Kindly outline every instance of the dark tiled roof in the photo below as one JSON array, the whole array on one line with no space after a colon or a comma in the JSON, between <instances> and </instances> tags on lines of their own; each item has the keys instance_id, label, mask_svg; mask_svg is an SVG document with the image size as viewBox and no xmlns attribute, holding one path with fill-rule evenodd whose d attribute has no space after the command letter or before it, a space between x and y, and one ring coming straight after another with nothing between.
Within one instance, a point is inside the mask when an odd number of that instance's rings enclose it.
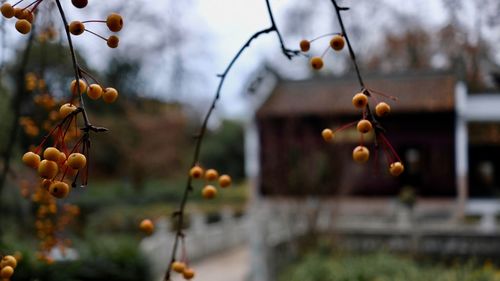
<instances>
[{"instance_id":1,"label":"dark tiled roof","mask_svg":"<svg viewBox=\"0 0 500 281\"><path fill-rule=\"evenodd\" d=\"M258 111L257 116L306 115L310 114L321 115L343 115L360 114L352 105L352 96L361 90L355 77L345 78L314 78L307 80L280 80L268 99ZM366 87L385 94L398 97L399 101L393 101L377 95L370 99L371 103L385 101L390 104L394 113L402 113L454 111L454 96L456 81L454 75L441 73L426 73L424 74L401 74L390 76L372 76L364 79Z\"/></svg>"}]
</instances>

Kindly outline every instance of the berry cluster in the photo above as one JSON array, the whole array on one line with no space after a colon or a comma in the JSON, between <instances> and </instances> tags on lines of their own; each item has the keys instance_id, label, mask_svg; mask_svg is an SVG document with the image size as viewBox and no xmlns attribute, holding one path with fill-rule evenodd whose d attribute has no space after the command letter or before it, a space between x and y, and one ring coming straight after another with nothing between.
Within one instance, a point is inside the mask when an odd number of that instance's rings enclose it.
<instances>
[{"instance_id":1,"label":"berry cluster","mask_svg":"<svg viewBox=\"0 0 500 281\"><path fill-rule=\"evenodd\" d=\"M69 25L69 32L73 35L77 36L82 34L86 31L102 39L107 42L108 47L113 48L118 47L119 37L115 35L112 35L106 38L88 29L85 26L86 23L105 23L109 30L113 32L119 32L123 27L123 19L119 14L115 13L111 13L105 20L96 20L76 21L72 21Z\"/></svg>"},{"instance_id":2,"label":"berry cluster","mask_svg":"<svg viewBox=\"0 0 500 281\"><path fill-rule=\"evenodd\" d=\"M310 64L312 68L316 70L320 70L324 65L323 58L330 49L332 49L335 51L341 51L345 45L345 41L343 35L339 33L335 33L330 40L329 45L325 50L321 56L313 56L310 60ZM301 51L305 53L309 51L311 46L311 43L319 39L333 35L331 34L327 34L310 40L305 39L300 41L299 46Z\"/></svg>"},{"instance_id":3,"label":"berry cluster","mask_svg":"<svg viewBox=\"0 0 500 281\"><path fill-rule=\"evenodd\" d=\"M70 90L75 97L78 93L82 94L86 94L90 99L95 100L101 98L106 103L111 103L115 102L118 97L118 92L115 88L109 87L104 89L95 78L86 72L81 70L81 72L83 79L79 79L78 88L77 90L76 80L71 81ZM94 83L87 86L88 82L87 77L97 83Z\"/></svg>"},{"instance_id":4,"label":"berry cluster","mask_svg":"<svg viewBox=\"0 0 500 281\"><path fill-rule=\"evenodd\" d=\"M202 196L207 199L213 199L217 194L217 190L215 186L207 183L208 182L216 181L218 178L218 183L221 188L228 188L231 184L231 176L224 174L220 176L217 170L213 169L208 169L205 171L200 165L196 165L190 169L189 174L193 179L199 179L204 178L206 184L205 185L202 190Z\"/></svg>"},{"instance_id":5,"label":"berry cluster","mask_svg":"<svg viewBox=\"0 0 500 281\"><path fill-rule=\"evenodd\" d=\"M187 280L189 280L195 277L195 272L192 268L188 267L187 263L185 262L180 261L176 261L172 263L171 267L173 271L183 275L182 276Z\"/></svg>"},{"instance_id":6,"label":"berry cluster","mask_svg":"<svg viewBox=\"0 0 500 281\"><path fill-rule=\"evenodd\" d=\"M1 279L6 281L10 280L10 279L14 273L14 269L15 269L17 265L17 261L15 257L11 255L5 255L7 256L3 256L0 262L0 277Z\"/></svg>"}]
</instances>

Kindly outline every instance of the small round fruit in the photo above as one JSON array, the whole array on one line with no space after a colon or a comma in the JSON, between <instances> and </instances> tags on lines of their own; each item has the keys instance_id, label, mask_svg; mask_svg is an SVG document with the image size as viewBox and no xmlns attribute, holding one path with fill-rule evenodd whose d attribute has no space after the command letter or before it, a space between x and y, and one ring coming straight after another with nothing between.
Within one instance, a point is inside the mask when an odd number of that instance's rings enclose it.
<instances>
[{"instance_id":1,"label":"small round fruit","mask_svg":"<svg viewBox=\"0 0 500 281\"><path fill-rule=\"evenodd\" d=\"M333 50L338 51L342 50L345 44L345 42L343 36L339 35L335 35L330 41L330 45Z\"/></svg>"},{"instance_id":2,"label":"small round fruit","mask_svg":"<svg viewBox=\"0 0 500 281\"><path fill-rule=\"evenodd\" d=\"M176 261L172 263L172 270L178 273L183 273L184 269L185 271L186 265L184 262Z\"/></svg>"},{"instance_id":3,"label":"small round fruit","mask_svg":"<svg viewBox=\"0 0 500 281\"><path fill-rule=\"evenodd\" d=\"M68 156L67 160L67 164L70 168L78 170L84 168L86 164L86 158L83 154L79 153L72 153Z\"/></svg>"},{"instance_id":4,"label":"small round fruit","mask_svg":"<svg viewBox=\"0 0 500 281\"><path fill-rule=\"evenodd\" d=\"M15 11L11 4L7 3L4 3L0 8L0 10L2 14L5 18L10 18L14 17L15 13Z\"/></svg>"},{"instance_id":5,"label":"small round fruit","mask_svg":"<svg viewBox=\"0 0 500 281\"><path fill-rule=\"evenodd\" d=\"M357 93L353 98L352 100L352 104L357 108L363 108L366 106L368 102L368 98L365 94L361 93Z\"/></svg>"},{"instance_id":6,"label":"small round fruit","mask_svg":"<svg viewBox=\"0 0 500 281\"><path fill-rule=\"evenodd\" d=\"M90 98L95 100L100 98L102 95L102 93L103 91L101 86L97 84L92 84L88 87L87 92L87 94Z\"/></svg>"},{"instance_id":7,"label":"small round fruit","mask_svg":"<svg viewBox=\"0 0 500 281\"><path fill-rule=\"evenodd\" d=\"M328 129L324 129L321 134L323 138L326 142L331 142L333 140L334 136L334 134L332 130L327 128Z\"/></svg>"},{"instance_id":8,"label":"small round fruit","mask_svg":"<svg viewBox=\"0 0 500 281\"><path fill-rule=\"evenodd\" d=\"M29 11L30 10L25 10L23 14L23 19L27 20L31 25L34 22L35 18L35 17L34 13Z\"/></svg>"},{"instance_id":9,"label":"small round fruit","mask_svg":"<svg viewBox=\"0 0 500 281\"><path fill-rule=\"evenodd\" d=\"M365 119L361 120L357 123L357 130L361 133L367 133L371 131L372 130L372 126L371 122Z\"/></svg>"},{"instance_id":10,"label":"small round fruit","mask_svg":"<svg viewBox=\"0 0 500 281\"><path fill-rule=\"evenodd\" d=\"M108 47L113 48L117 48L119 43L119 37L115 35L112 35L108 37L107 42Z\"/></svg>"},{"instance_id":11,"label":"small round fruit","mask_svg":"<svg viewBox=\"0 0 500 281\"><path fill-rule=\"evenodd\" d=\"M3 278L8 279L13 275L14 271L14 269L10 266L6 266L2 268L0 272L0 277Z\"/></svg>"},{"instance_id":12,"label":"small round fruit","mask_svg":"<svg viewBox=\"0 0 500 281\"><path fill-rule=\"evenodd\" d=\"M302 52L306 52L310 50L310 41L306 40L301 40L299 46L300 44L300 48Z\"/></svg>"},{"instance_id":13,"label":"small round fruit","mask_svg":"<svg viewBox=\"0 0 500 281\"><path fill-rule=\"evenodd\" d=\"M64 152L60 152L59 156L59 160L57 160L61 163L64 163L67 158L65 153Z\"/></svg>"},{"instance_id":14,"label":"small round fruit","mask_svg":"<svg viewBox=\"0 0 500 281\"><path fill-rule=\"evenodd\" d=\"M364 163L368 161L369 157L369 150L364 146L357 146L353 151L352 156L354 161L358 163Z\"/></svg>"},{"instance_id":15,"label":"small round fruit","mask_svg":"<svg viewBox=\"0 0 500 281\"><path fill-rule=\"evenodd\" d=\"M26 34L30 32L31 30L31 24L28 20L22 19L18 19L15 25L16 30L22 34Z\"/></svg>"},{"instance_id":16,"label":"small round fruit","mask_svg":"<svg viewBox=\"0 0 500 281\"><path fill-rule=\"evenodd\" d=\"M313 57L310 61L310 63L313 69L318 70L320 70L323 66L324 65L323 61L321 57Z\"/></svg>"},{"instance_id":17,"label":"small round fruit","mask_svg":"<svg viewBox=\"0 0 500 281\"><path fill-rule=\"evenodd\" d=\"M88 2L88 0L73 0L71 1L74 7L75 6L77 8L81 9L87 6Z\"/></svg>"},{"instance_id":18,"label":"small round fruit","mask_svg":"<svg viewBox=\"0 0 500 281\"><path fill-rule=\"evenodd\" d=\"M195 275L195 271L193 269L189 268L185 268L183 272L183 277L188 280L193 279Z\"/></svg>"},{"instance_id":19,"label":"small round fruit","mask_svg":"<svg viewBox=\"0 0 500 281\"><path fill-rule=\"evenodd\" d=\"M398 161L398 162L391 163L389 169L390 174L394 176L398 176L404 172L404 167L402 163Z\"/></svg>"},{"instance_id":20,"label":"small round fruit","mask_svg":"<svg viewBox=\"0 0 500 281\"><path fill-rule=\"evenodd\" d=\"M49 191L51 184L52 186L53 181L49 179L44 179L41 184L42 188L47 191Z\"/></svg>"},{"instance_id":21,"label":"small round fruit","mask_svg":"<svg viewBox=\"0 0 500 281\"><path fill-rule=\"evenodd\" d=\"M203 170L199 165L195 165L195 166L191 168L189 173L192 178L198 179L202 177L204 171Z\"/></svg>"},{"instance_id":22,"label":"small round fruit","mask_svg":"<svg viewBox=\"0 0 500 281\"><path fill-rule=\"evenodd\" d=\"M66 117L71 113L77 109L78 108L74 105L69 103L66 103L61 106L59 110L59 114L62 119Z\"/></svg>"},{"instance_id":23,"label":"small round fruit","mask_svg":"<svg viewBox=\"0 0 500 281\"><path fill-rule=\"evenodd\" d=\"M0 263L0 267L4 267L9 266L15 269L17 265L17 261L15 257L11 255L7 255L3 257Z\"/></svg>"},{"instance_id":24,"label":"small round fruit","mask_svg":"<svg viewBox=\"0 0 500 281\"><path fill-rule=\"evenodd\" d=\"M375 112L377 116L381 117L385 116L389 114L391 109L389 105L388 104L384 102L381 102L377 104L375 108Z\"/></svg>"},{"instance_id":25,"label":"small round fruit","mask_svg":"<svg viewBox=\"0 0 500 281\"><path fill-rule=\"evenodd\" d=\"M53 147L49 147L45 149L43 155L44 159L50 160L52 161L59 162L60 160L60 153L61 153L57 148Z\"/></svg>"},{"instance_id":26,"label":"small round fruit","mask_svg":"<svg viewBox=\"0 0 500 281\"><path fill-rule=\"evenodd\" d=\"M154 231L154 225L152 221L148 219L143 219L145 220L142 220L139 226L139 229L143 232L148 235L151 235Z\"/></svg>"},{"instance_id":27,"label":"small round fruit","mask_svg":"<svg viewBox=\"0 0 500 281\"><path fill-rule=\"evenodd\" d=\"M208 169L205 173L205 179L208 181L212 181L216 180L219 176L218 172L216 171L218 170L212 169Z\"/></svg>"},{"instance_id":28,"label":"small round fruit","mask_svg":"<svg viewBox=\"0 0 500 281\"><path fill-rule=\"evenodd\" d=\"M118 95L118 93L116 89L109 87L107 88L106 88L102 96L104 102L108 103L112 103L117 99Z\"/></svg>"},{"instance_id":29,"label":"small round fruit","mask_svg":"<svg viewBox=\"0 0 500 281\"><path fill-rule=\"evenodd\" d=\"M121 16L119 14L115 13L111 13L107 18L106 20L106 24L110 30L110 31L114 32L118 32L122 29L123 25L123 20Z\"/></svg>"},{"instance_id":30,"label":"small round fruit","mask_svg":"<svg viewBox=\"0 0 500 281\"><path fill-rule=\"evenodd\" d=\"M73 95L77 95L79 93L82 94L86 91L87 85L83 79L79 79L79 92L78 92L78 88L76 86L76 80L72 80L71 84L70 85L70 90Z\"/></svg>"},{"instance_id":31,"label":"small round fruit","mask_svg":"<svg viewBox=\"0 0 500 281\"><path fill-rule=\"evenodd\" d=\"M60 199L63 198L67 197L70 191L69 185L66 183L61 181L57 181L53 183L52 183L49 189L49 193L53 196Z\"/></svg>"},{"instance_id":32,"label":"small round fruit","mask_svg":"<svg viewBox=\"0 0 500 281\"><path fill-rule=\"evenodd\" d=\"M14 16L18 19L23 19L24 15L24 9L17 7L15 7L14 10Z\"/></svg>"},{"instance_id":33,"label":"small round fruit","mask_svg":"<svg viewBox=\"0 0 500 281\"><path fill-rule=\"evenodd\" d=\"M72 21L69 26L69 29L70 33L77 36L77 35L81 35L85 30L85 26L82 22L78 21Z\"/></svg>"},{"instance_id":34,"label":"small round fruit","mask_svg":"<svg viewBox=\"0 0 500 281\"><path fill-rule=\"evenodd\" d=\"M230 176L225 174L219 177L219 186L223 188L229 187L230 186L232 181Z\"/></svg>"},{"instance_id":35,"label":"small round fruit","mask_svg":"<svg viewBox=\"0 0 500 281\"><path fill-rule=\"evenodd\" d=\"M40 163L41 159L39 155L32 152L27 152L23 155L22 160L22 162L27 166L33 168L38 168Z\"/></svg>"},{"instance_id":36,"label":"small round fruit","mask_svg":"<svg viewBox=\"0 0 500 281\"><path fill-rule=\"evenodd\" d=\"M39 165L38 170L38 172L39 176L45 179L51 179L55 177L57 175L58 171L58 166L56 162L49 160L42 160Z\"/></svg>"},{"instance_id":37,"label":"small round fruit","mask_svg":"<svg viewBox=\"0 0 500 281\"><path fill-rule=\"evenodd\" d=\"M217 192L217 190L214 186L210 185L206 185L202 190L202 196L207 199L212 199L216 196Z\"/></svg>"}]
</instances>

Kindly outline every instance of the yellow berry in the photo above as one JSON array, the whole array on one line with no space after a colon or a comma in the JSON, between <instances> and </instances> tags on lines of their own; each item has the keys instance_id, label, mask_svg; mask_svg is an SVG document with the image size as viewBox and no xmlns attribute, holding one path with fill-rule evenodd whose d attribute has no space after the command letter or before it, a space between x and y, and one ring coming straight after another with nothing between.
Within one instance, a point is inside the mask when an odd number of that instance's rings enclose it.
<instances>
[{"instance_id":1,"label":"yellow berry","mask_svg":"<svg viewBox=\"0 0 500 281\"><path fill-rule=\"evenodd\" d=\"M154 225L152 221L148 219L143 219L145 220L142 220L139 226L139 229L143 232L148 235L151 235L154 231Z\"/></svg>"},{"instance_id":2,"label":"yellow berry","mask_svg":"<svg viewBox=\"0 0 500 281\"><path fill-rule=\"evenodd\" d=\"M107 88L106 88L102 96L104 102L108 103L112 103L117 99L118 95L118 93L116 89L109 87Z\"/></svg>"},{"instance_id":3,"label":"yellow berry","mask_svg":"<svg viewBox=\"0 0 500 281\"><path fill-rule=\"evenodd\" d=\"M78 89L76 85L76 80L72 80L71 84L70 85L70 90L73 95L77 95L78 93L83 94L86 91L87 85L84 80L80 79L79 80L79 93L78 90Z\"/></svg>"},{"instance_id":4,"label":"yellow berry","mask_svg":"<svg viewBox=\"0 0 500 281\"><path fill-rule=\"evenodd\" d=\"M57 148L53 147L49 147L45 149L43 155L44 159L50 160L52 161L59 162L60 160L60 153L61 153Z\"/></svg>"},{"instance_id":5,"label":"yellow berry","mask_svg":"<svg viewBox=\"0 0 500 281\"><path fill-rule=\"evenodd\" d=\"M330 129L324 129L321 134L323 138L326 142L329 142L333 140L334 136L334 134L332 130Z\"/></svg>"},{"instance_id":6,"label":"yellow berry","mask_svg":"<svg viewBox=\"0 0 500 281\"><path fill-rule=\"evenodd\" d=\"M55 177L57 175L58 171L58 166L56 162L49 160L42 160L39 165L38 170L38 172L39 176L45 179L51 179Z\"/></svg>"},{"instance_id":7,"label":"yellow berry","mask_svg":"<svg viewBox=\"0 0 500 281\"><path fill-rule=\"evenodd\" d=\"M66 103L61 106L59 110L59 114L61 118L62 119L66 117L71 113L77 109L78 108L74 105L69 103Z\"/></svg>"},{"instance_id":8,"label":"yellow berry","mask_svg":"<svg viewBox=\"0 0 500 281\"><path fill-rule=\"evenodd\" d=\"M69 30L71 34L76 35L81 35L85 30L85 26L82 22L78 21L72 21L69 26Z\"/></svg>"},{"instance_id":9,"label":"yellow berry","mask_svg":"<svg viewBox=\"0 0 500 281\"><path fill-rule=\"evenodd\" d=\"M47 191L49 191L51 184L52 186L53 181L49 179L44 179L41 184L42 188Z\"/></svg>"},{"instance_id":10,"label":"yellow berry","mask_svg":"<svg viewBox=\"0 0 500 281\"><path fill-rule=\"evenodd\" d=\"M117 32L121 30L123 26L123 20L121 16L119 14L115 13L111 13L107 18L106 20L106 24L110 30L110 31Z\"/></svg>"},{"instance_id":11,"label":"yellow berry","mask_svg":"<svg viewBox=\"0 0 500 281\"><path fill-rule=\"evenodd\" d=\"M73 0L71 1L74 7L75 6L77 8L81 9L87 6L88 2L88 0Z\"/></svg>"},{"instance_id":12,"label":"yellow berry","mask_svg":"<svg viewBox=\"0 0 500 281\"><path fill-rule=\"evenodd\" d=\"M219 177L219 186L223 188L228 187L231 185L232 181L230 176L225 174Z\"/></svg>"},{"instance_id":13,"label":"yellow berry","mask_svg":"<svg viewBox=\"0 0 500 281\"><path fill-rule=\"evenodd\" d=\"M38 168L40 163L41 159L39 155L32 152L27 152L23 155L22 160L22 162L27 166L33 168Z\"/></svg>"},{"instance_id":14,"label":"yellow berry","mask_svg":"<svg viewBox=\"0 0 500 281\"><path fill-rule=\"evenodd\" d=\"M115 35L110 35L112 36L108 37L107 42L108 47L113 48L117 48L119 43L119 37Z\"/></svg>"},{"instance_id":15,"label":"yellow berry","mask_svg":"<svg viewBox=\"0 0 500 281\"><path fill-rule=\"evenodd\" d=\"M34 22L35 18L35 17L34 13L29 11L30 10L24 10L22 18L26 20L31 24Z\"/></svg>"},{"instance_id":16,"label":"yellow berry","mask_svg":"<svg viewBox=\"0 0 500 281\"><path fill-rule=\"evenodd\" d=\"M390 174L394 176L398 176L404 172L404 167L402 163L398 161L398 162L391 163L389 169Z\"/></svg>"},{"instance_id":17,"label":"yellow berry","mask_svg":"<svg viewBox=\"0 0 500 281\"><path fill-rule=\"evenodd\" d=\"M0 277L3 278L9 279L13 274L14 273L14 269L10 266L6 266L2 268L0 272Z\"/></svg>"},{"instance_id":18,"label":"yellow berry","mask_svg":"<svg viewBox=\"0 0 500 281\"><path fill-rule=\"evenodd\" d=\"M67 158L65 153L64 152L60 152L59 154L59 158L58 162L64 163L66 159Z\"/></svg>"},{"instance_id":19,"label":"yellow berry","mask_svg":"<svg viewBox=\"0 0 500 281\"><path fill-rule=\"evenodd\" d=\"M368 161L369 157L369 150L364 146L360 146L362 145L358 146L353 150L352 156L354 161L358 163L364 163Z\"/></svg>"},{"instance_id":20,"label":"yellow berry","mask_svg":"<svg viewBox=\"0 0 500 281\"><path fill-rule=\"evenodd\" d=\"M52 183L49 189L49 193L53 196L57 198L66 198L70 191L69 185L66 183L61 181L57 181L53 183Z\"/></svg>"},{"instance_id":21,"label":"yellow berry","mask_svg":"<svg viewBox=\"0 0 500 281\"><path fill-rule=\"evenodd\" d=\"M13 268L13 269L16 268L17 264L17 261L15 257L10 255L7 255L3 257L0 263L0 267L4 267L9 266Z\"/></svg>"},{"instance_id":22,"label":"yellow berry","mask_svg":"<svg viewBox=\"0 0 500 281\"><path fill-rule=\"evenodd\" d=\"M178 261L176 261L172 263L172 270L178 273L183 273L184 269L185 271L186 265L186 264L182 262Z\"/></svg>"},{"instance_id":23,"label":"yellow berry","mask_svg":"<svg viewBox=\"0 0 500 281\"><path fill-rule=\"evenodd\" d=\"M371 131L372 130L372 126L371 122L365 119L361 120L357 123L357 130L361 133L367 133Z\"/></svg>"},{"instance_id":24,"label":"yellow berry","mask_svg":"<svg viewBox=\"0 0 500 281\"><path fill-rule=\"evenodd\" d=\"M377 116L381 117L385 116L389 114L391 109L389 105L388 104L384 102L381 102L377 104L375 108L375 112Z\"/></svg>"},{"instance_id":25,"label":"yellow berry","mask_svg":"<svg viewBox=\"0 0 500 281\"><path fill-rule=\"evenodd\" d=\"M205 173L205 179L208 181L212 181L216 180L219 176L218 172L214 169L208 169Z\"/></svg>"},{"instance_id":26,"label":"yellow berry","mask_svg":"<svg viewBox=\"0 0 500 281\"><path fill-rule=\"evenodd\" d=\"M183 272L183 277L188 280L193 279L195 275L195 271L193 269L189 268L185 268Z\"/></svg>"},{"instance_id":27,"label":"yellow berry","mask_svg":"<svg viewBox=\"0 0 500 281\"><path fill-rule=\"evenodd\" d=\"M28 20L22 19L18 19L15 25L16 30L22 34L26 34L30 32L31 30L31 24Z\"/></svg>"},{"instance_id":28,"label":"yellow berry","mask_svg":"<svg viewBox=\"0 0 500 281\"><path fill-rule=\"evenodd\" d=\"M340 35L335 35L330 41L330 45L333 50L338 51L342 50L345 44L344 38Z\"/></svg>"},{"instance_id":29,"label":"yellow berry","mask_svg":"<svg viewBox=\"0 0 500 281\"><path fill-rule=\"evenodd\" d=\"M310 63L313 69L318 70L320 70L323 66L323 61L321 57L313 57L310 61Z\"/></svg>"},{"instance_id":30,"label":"yellow berry","mask_svg":"<svg viewBox=\"0 0 500 281\"><path fill-rule=\"evenodd\" d=\"M202 177L204 171L203 170L199 165L197 165L191 168L189 173L192 178L198 179Z\"/></svg>"},{"instance_id":31,"label":"yellow berry","mask_svg":"<svg viewBox=\"0 0 500 281\"><path fill-rule=\"evenodd\" d=\"M24 9L16 7L14 9L14 16L18 19L23 19L24 15Z\"/></svg>"},{"instance_id":32,"label":"yellow berry","mask_svg":"<svg viewBox=\"0 0 500 281\"><path fill-rule=\"evenodd\" d=\"M11 4L7 3L4 3L0 8L0 10L2 14L5 18L10 18L14 17L15 13L15 11Z\"/></svg>"},{"instance_id":33,"label":"yellow berry","mask_svg":"<svg viewBox=\"0 0 500 281\"><path fill-rule=\"evenodd\" d=\"M299 46L300 44L300 48L302 52L306 52L310 50L310 41L306 40L301 40Z\"/></svg>"},{"instance_id":34,"label":"yellow berry","mask_svg":"<svg viewBox=\"0 0 500 281\"><path fill-rule=\"evenodd\" d=\"M86 164L86 158L83 154L79 153L72 153L68 156L67 160L67 164L70 168L78 170L84 168Z\"/></svg>"},{"instance_id":35,"label":"yellow berry","mask_svg":"<svg viewBox=\"0 0 500 281\"><path fill-rule=\"evenodd\" d=\"M215 197L217 193L217 189L212 185L206 185L202 190L202 196L207 199L211 199Z\"/></svg>"},{"instance_id":36,"label":"yellow berry","mask_svg":"<svg viewBox=\"0 0 500 281\"><path fill-rule=\"evenodd\" d=\"M357 108L363 108L366 106L368 102L368 98L365 94L361 93L357 93L353 98L352 100L352 104Z\"/></svg>"},{"instance_id":37,"label":"yellow berry","mask_svg":"<svg viewBox=\"0 0 500 281\"><path fill-rule=\"evenodd\" d=\"M87 92L87 94L90 98L95 100L100 98L102 95L102 93L103 91L101 86L97 84L92 84L88 87Z\"/></svg>"}]
</instances>

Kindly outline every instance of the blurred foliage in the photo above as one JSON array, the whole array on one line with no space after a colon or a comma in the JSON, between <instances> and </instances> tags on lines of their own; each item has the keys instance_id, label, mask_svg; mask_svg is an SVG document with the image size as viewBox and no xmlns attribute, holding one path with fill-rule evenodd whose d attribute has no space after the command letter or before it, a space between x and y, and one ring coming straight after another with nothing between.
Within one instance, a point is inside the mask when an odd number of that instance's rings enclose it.
<instances>
[{"instance_id":1,"label":"blurred foliage","mask_svg":"<svg viewBox=\"0 0 500 281\"><path fill-rule=\"evenodd\" d=\"M364 255L341 255L335 256L318 253L313 253L306 256L301 260L295 264L289 266L279 277L279 281L397 281L426 281L430 280L437 281L496 281L500 280L500 268L497 268L487 261L482 267L471 261L464 264L458 264L448 267L439 264L425 265L420 264L410 259L386 253L376 253Z\"/></svg>"}]
</instances>

